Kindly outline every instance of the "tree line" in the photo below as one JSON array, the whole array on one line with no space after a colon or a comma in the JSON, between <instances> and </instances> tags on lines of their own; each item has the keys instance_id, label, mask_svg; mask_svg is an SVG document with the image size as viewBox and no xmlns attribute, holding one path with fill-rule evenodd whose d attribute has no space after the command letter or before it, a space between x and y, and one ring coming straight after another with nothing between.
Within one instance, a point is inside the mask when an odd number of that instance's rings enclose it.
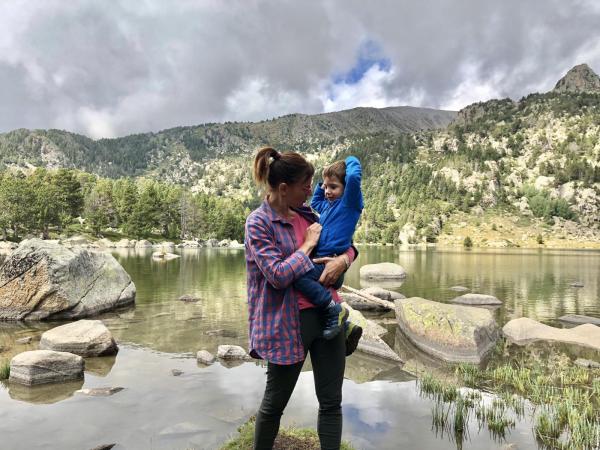
<instances>
[{"instance_id":1,"label":"tree line","mask_svg":"<svg viewBox=\"0 0 600 450\"><path fill-rule=\"evenodd\" d=\"M238 200L195 193L184 187L147 178L134 179L130 178L108 179L84 172L68 169L49 170L39 167L29 175L7 171L0 173L0 229L4 239L20 240L24 236L32 234L45 238L51 237L51 233L60 233L78 228L78 217L84 225L84 229L98 237L110 231L139 239L153 237L169 239L213 238L243 240L245 218L249 213L251 207Z\"/></svg>"}]
</instances>

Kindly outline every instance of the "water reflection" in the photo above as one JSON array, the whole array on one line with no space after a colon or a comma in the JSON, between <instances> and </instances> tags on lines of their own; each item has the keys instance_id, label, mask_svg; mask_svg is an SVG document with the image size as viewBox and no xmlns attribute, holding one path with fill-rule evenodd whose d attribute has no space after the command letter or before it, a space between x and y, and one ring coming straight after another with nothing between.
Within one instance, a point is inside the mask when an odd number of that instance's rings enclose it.
<instances>
[{"instance_id":1,"label":"water reflection","mask_svg":"<svg viewBox=\"0 0 600 450\"><path fill-rule=\"evenodd\" d=\"M74 381L65 383L53 383L35 386L27 386L15 383L8 383L8 391L9 395L12 399L34 404L50 404L59 402L73 396L76 391L83 387L84 379Z\"/></svg>"}]
</instances>

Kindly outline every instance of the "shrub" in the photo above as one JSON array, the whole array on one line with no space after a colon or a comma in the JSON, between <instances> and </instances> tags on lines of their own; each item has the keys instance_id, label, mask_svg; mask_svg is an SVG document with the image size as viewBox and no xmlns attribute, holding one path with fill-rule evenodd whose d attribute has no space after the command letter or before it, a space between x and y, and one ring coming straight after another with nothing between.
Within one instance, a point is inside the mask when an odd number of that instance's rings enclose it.
<instances>
[{"instance_id":1,"label":"shrub","mask_svg":"<svg viewBox=\"0 0 600 450\"><path fill-rule=\"evenodd\" d=\"M466 248L472 248L473 244L472 239L468 236L464 238L463 245Z\"/></svg>"}]
</instances>

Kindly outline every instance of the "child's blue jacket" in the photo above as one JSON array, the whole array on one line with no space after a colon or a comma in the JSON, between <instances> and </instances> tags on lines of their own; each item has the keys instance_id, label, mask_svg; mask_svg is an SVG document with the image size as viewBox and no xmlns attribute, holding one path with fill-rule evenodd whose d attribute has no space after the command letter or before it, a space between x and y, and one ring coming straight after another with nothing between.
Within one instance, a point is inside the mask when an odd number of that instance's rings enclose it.
<instances>
[{"instance_id":1,"label":"child's blue jacket","mask_svg":"<svg viewBox=\"0 0 600 450\"><path fill-rule=\"evenodd\" d=\"M325 198L321 182L317 187L311 201L311 207L320 214L319 222L322 226L320 238L314 256L317 257L343 254L351 245L354 232L364 205L361 187L362 168L359 161L355 156L350 156L345 159L346 166L345 189L342 197L331 202Z\"/></svg>"}]
</instances>

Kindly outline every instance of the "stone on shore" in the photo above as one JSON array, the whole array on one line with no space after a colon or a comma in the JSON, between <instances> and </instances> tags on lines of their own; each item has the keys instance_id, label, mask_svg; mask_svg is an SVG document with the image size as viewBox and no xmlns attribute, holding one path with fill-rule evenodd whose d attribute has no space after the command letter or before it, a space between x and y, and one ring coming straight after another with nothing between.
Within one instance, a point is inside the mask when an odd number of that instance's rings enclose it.
<instances>
[{"instance_id":1,"label":"stone on shore","mask_svg":"<svg viewBox=\"0 0 600 450\"><path fill-rule=\"evenodd\" d=\"M79 247L68 248L57 243L34 238L22 242L19 246L5 261L0 268L0 320L32 320L81 318L135 303L136 288L129 275L110 253L91 250Z\"/></svg>"},{"instance_id":2,"label":"stone on shore","mask_svg":"<svg viewBox=\"0 0 600 450\"><path fill-rule=\"evenodd\" d=\"M83 377L84 369L84 361L82 357L71 353L46 350L36 350L21 353L12 358L10 365L10 376L9 381L12 383L17 383L31 386L32 385L61 382L78 379Z\"/></svg>"},{"instance_id":3,"label":"stone on shore","mask_svg":"<svg viewBox=\"0 0 600 450\"><path fill-rule=\"evenodd\" d=\"M505 325L502 331L509 341L518 345L526 345L538 341L571 344L591 348L596 350L600 350L600 327L588 323L571 328L557 328L546 325L529 318L524 317L512 320Z\"/></svg>"},{"instance_id":4,"label":"stone on shore","mask_svg":"<svg viewBox=\"0 0 600 450\"><path fill-rule=\"evenodd\" d=\"M200 364L209 365L215 362L215 356L209 352L205 350L202 350L197 352L197 362L202 363Z\"/></svg>"},{"instance_id":5,"label":"stone on shore","mask_svg":"<svg viewBox=\"0 0 600 450\"><path fill-rule=\"evenodd\" d=\"M491 295L471 293L468 293L455 298L449 301L456 304L475 306L492 306L501 305L502 301L495 297Z\"/></svg>"},{"instance_id":6,"label":"stone on shore","mask_svg":"<svg viewBox=\"0 0 600 450\"><path fill-rule=\"evenodd\" d=\"M575 365L586 368L591 369L600 369L600 363L595 361L585 359L581 358L579 358L574 361Z\"/></svg>"},{"instance_id":7,"label":"stone on shore","mask_svg":"<svg viewBox=\"0 0 600 450\"><path fill-rule=\"evenodd\" d=\"M21 345L27 344L31 343L33 338L30 336L26 337L25 337L18 339L16 339L15 343Z\"/></svg>"},{"instance_id":8,"label":"stone on shore","mask_svg":"<svg viewBox=\"0 0 600 450\"><path fill-rule=\"evenodd\" d=\"M217 352L217 357L221 359L228 360L245 360L250 358L246 351L242 347L235 345L219 345Z\"/></svg>"},{"instance_id":9,"label":"stone on shore","mask_svg":"<svg viewBox=\"0 0 600 450\"><path fill-rule=\"evenodd\" d=\"M442 360L450 362L460 362L481 363L492 349L500 336L499 329L494 319L492 312L486 309L466 306L445 304L417 297L413 297L403 300L395 300L395 310L399 327L411 342L424 352Z\"/></svg>"},{"instance_id":10,"label":"stone on shore","mask_svg":"<svg viewBox=\"0 0 600 450\"><path fill-rule=\"evenodd\" d=\"M370 264L365 265L360 268L360 277L369 280L400 280L406 278L406 273L403 267L394 263L384 262L386 263Z\"/></svg>"},{"instance_id":11,"label":"stone on shore","mask_svg":"<svg viewBox=\"0 0 600 450\"><path fill-rule=\"evenodd\" d=\"M56 327L43 333L40 342L40 349L68 352L86 357L113 355L118 352L118 347L109 330L100 320L79 320L79 321Z\"/></svg>"},{"instance_id":12,"label":"stone on shore","mask_svg":"<svg viewBox=\"0 0 600 450\"><path fill-rule=\"evenodd\" d=\"M598 318L582 315L571 314L565 315L560 317L559 320L566 323L578 325L585 324L591 324L595 325L600 326L600 318Z\"/></svg>"},{"instance_id":13,"label":"stone on shore","mask_svg":"<svg viewBox=\"0 0 600 450\"><path fill-rule=\"evenodd\" d=\"M152 243L150 241L142 239L142 240L137 241L135 244L135 248L150 248L152 247Z\"/></svg>"}]
</instances>

